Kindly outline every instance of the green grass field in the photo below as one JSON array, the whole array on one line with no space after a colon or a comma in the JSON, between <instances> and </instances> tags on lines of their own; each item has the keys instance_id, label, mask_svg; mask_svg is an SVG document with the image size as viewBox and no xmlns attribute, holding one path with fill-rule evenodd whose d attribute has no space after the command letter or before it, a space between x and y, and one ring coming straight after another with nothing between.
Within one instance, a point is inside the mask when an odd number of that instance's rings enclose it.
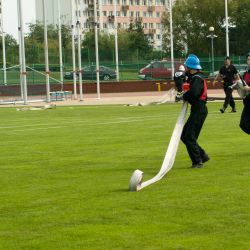
<instances>
[{"instance_id":1,"label":"green grass field","mask_svg":"<svg viewBox=\"0 0 250 250\"><path fill-rule=\"evenodd\" d=\"M161 181L138 192L128 192L128 183L134 169L145 171L144 180L151 178L158 172L165 154L174 126L181 109L181 104L136 107L118 106L92 106L58 107L56 109L40 111L18 111L14 108L0 108L1 119L0 198L0 249L46 249L50 250L59 249L136 249L201 249L250 249L250 190L249 186L250 174L249 136L243 133L238 126L242 107L242 103L237 103L238 112L234 114L229 113L221 114L218 111L222 103L208 103L209 114L201 134L199 142L212 158L203 169L190 169L191 164L184 146L181 142L173 168Z\"/></svg>"}]
</instances>

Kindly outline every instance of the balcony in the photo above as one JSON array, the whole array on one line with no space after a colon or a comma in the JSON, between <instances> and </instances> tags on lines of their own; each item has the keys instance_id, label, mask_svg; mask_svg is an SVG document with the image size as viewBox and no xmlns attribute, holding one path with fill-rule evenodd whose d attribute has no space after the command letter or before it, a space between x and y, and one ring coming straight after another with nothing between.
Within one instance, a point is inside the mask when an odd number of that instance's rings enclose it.
<instances>
[{"instance_id":1,"label":"balcony","mask_svg":"<svg viewBox=\"0 0 250 250\"><path fill-rule=\"evenodd\" d=\"M143 22L143 18L141 17L136 17L136 22L138 22L142 23Z\"/></svg>"},{"instance_id":2,"label":"balcony","mask_svg":"<svg viewBox=\"0 0 250 250\"><path fill-rule=\"evenodd\" d=\"M135 18L133 17L129 17L129 21L132 22L134 22Z\"/></svg>"},{"instance_id":3,"label":"balcony","mask_svg":"<svg viewBox=\"0 0 250 250\"><path fill-rule=\"evenodd\" d=\"M125 12L129 10L129 5L122 5L121 8L121 10Z\"/></svg>"},{"instance_id":4,"label":"balcony","mask_svg":"<svg viewBox=\"0 0 250 250\"><path fill-rule=\"evenodd\" d=\"M92 3L88 4L88 8L89 10L93 10L94 9L94 5L95 4Z\"/></svg>"},{"instance_id":5,"label":"balcony","mask_svg":"<svg viewBox=\"0 0 250 250\"><path fill-rule=\"evenodd\" d=\"M94 16L89 16L87 20L85 20L89 23L94 23Z\"/></svg>"},{"instance_id":6,"label":"balcony","mask_svg":"<svg viewBox=\"0 0 250 250\"><path fill-rule=\"evenodd\" d=\"M155 6L148 6L148 12L152 12L155 11Z\"/></svg>"},{"instance_id":7,"label":"balcony","mask_svg":"<svg viewBox=\"0 0 250 250\"><path fill-rule=\"evenodd\" d=\"M114 15L109 15L108 17L108 21L111 23L115 22L114 21Z\"/></svg>"},{"instance_id":8,"label":"balcony","mask_svg":"<svg viewBox=\"0 0 250 250\"><path fill-rule=\"evenodd\" d=\"M148 32L148 34L155 34L156 33L156 29L149 29Z\"/></svg>"}]
</instances>

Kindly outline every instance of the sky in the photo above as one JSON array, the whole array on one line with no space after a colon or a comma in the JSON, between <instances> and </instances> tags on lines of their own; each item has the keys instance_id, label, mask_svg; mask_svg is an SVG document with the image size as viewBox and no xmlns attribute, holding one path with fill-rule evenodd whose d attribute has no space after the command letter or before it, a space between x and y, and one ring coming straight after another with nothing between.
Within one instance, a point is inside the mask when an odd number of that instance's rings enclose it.
<instances>
[{"instance_id":1,"label":"sky","mask_svg":"<svg viewBox=\"0 0 250 250\"><path fill-rule=\"evenodd\" d=\"M17 4L17 0L2 0L3 23L4 27L4 32L5 32L12 35L16 39L18 39L18 25ZM35 21L35 0L22 0L23 10L23 14L24 32L28 32L27 23L34 23Z\"/></svg>"}]
</instances>

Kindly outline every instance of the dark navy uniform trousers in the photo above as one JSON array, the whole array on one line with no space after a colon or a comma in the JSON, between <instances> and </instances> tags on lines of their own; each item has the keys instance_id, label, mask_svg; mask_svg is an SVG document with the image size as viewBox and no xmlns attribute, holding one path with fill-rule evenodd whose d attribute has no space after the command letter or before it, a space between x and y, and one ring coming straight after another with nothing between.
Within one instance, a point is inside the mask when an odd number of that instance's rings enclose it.
<instances>
[{"instance_id":1,"label":"dark navy uniform trousers","mask_svg":"<svg viewBox=\"0 0 250 250\"><path fill-rule=\"evenodd\" d=\"M198 138L203 125L208 113L208 111L206 106L206 102L201 100L197 100L192 106L190 115L183 129L182 136L181 134L181 139L186 146L189 155L194 165L195 164L202 162L202 159L205 153L205 152L199 145L197 141Z\"/></svg>"}]
</instances>

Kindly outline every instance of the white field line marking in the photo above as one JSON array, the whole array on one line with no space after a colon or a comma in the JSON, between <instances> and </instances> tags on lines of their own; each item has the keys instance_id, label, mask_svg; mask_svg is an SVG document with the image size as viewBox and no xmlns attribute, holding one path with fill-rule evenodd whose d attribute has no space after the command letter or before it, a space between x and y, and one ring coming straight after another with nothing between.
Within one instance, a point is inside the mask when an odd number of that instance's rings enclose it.
<instances>
[{"instance_id":1,"label":"white field line marking","mask_svg":"<svg viewBox=\"0 0 250 250\"><path fill-rule=\"evenodd\" d=\"M145 120L149 120L158 119L163 117L167 120L171 119L173 118L172 113L170 117L169 114L167 115L150 116L138 117L140 116L134 117L127 117L117 118L122 121L99 122L101 123L89 123L83 120L62 121L62 120L56 122L57 124L53 124L49 123L39 124L22 125L8 126L0 126L0 129L9 129L8 132L13 132L13 133L17 132L32 131L50 129L54 129L63 128L70 127L68 125L63 125L57 126L58 123L62 123L61 122L72 125L71 128L74 127L82 126L82 124L89 126L97 125L101 125L116 124L123 123L136 122ZM215 111L213 112L209 112L209 114L218 114L222 115L219 112ZM39 126L46 126L42 128L40 127L39 129ZM14 128L20 128L18 129L10 130ZM28 128L26 129L20 129L22 128ZM77 121L78 125L75 124Z\"/></svg>"},{"instance_id":2,"label":"white field line marking","mask_svg":"<svg viewBox=\"0 0 250 250\"><path fill-rule=\"evenodd\" d=\"M0 126L0 129L4 129L21 128L38 126L57 126L58 123L62 123L62 122L66 124L79 123L83 123L86 125L91 124L89 125L93 125L93 123L89 123L89 121L77 119L78 120L73 120L73 119L71 120L58 120L55 122L52 121L51 123L36 123L24 125L20 125L8 126ZM169 114L164 114L166 115L148 116L142 116L130 117L126 117L116 118L119 120L126 120L141 119L146 119L150 118L151 119L155 118L166 117L166 119L172 119L172 115L170 118ZM113 122L113 117L111 122Z\"/></svg>"},{"instance_id":3,"label":"white field line marking","mask_svg":"<svg viewBox=\"0 0 250 250\"><path fill-rule=\"evenodd\" d=\"M70 128L82 126L84 123L84 126L96 126L101 125L118 124L135 122L139 122L147 120L148 121L156 119L160 119L163 117L161 116L149 117L146 118L144 117L133 119L121 121L100 122L94 123L90 123L86 124L83 120L83 122L78 122L78 124L71 123L72 126L65 125L55 126L50 126L42 128L33 128L21 129L9 130L6 132L16 132L33 131L41 130L56 129L65 128L69 127ZM168 119L170 119L170 117L165 117Z\"/></svg>"},{"instance_id":4,"label":"white field line marking","mask_svg":"<svg viewBox=\"0 0 250 250\"><path fill-rule=\"evenodd\" d=\"M73 120L65 119L57 120L54 124L53 121L50 123L35 123L23 125L22 125L21 121L22 122L28 121L33 122L33 120L27 119L24 120L12 120L11 123L14 122L18 122L18 125L9 126L11 125L0 126L0 129L4 129L19 128L26 127L43 126L56 125L59 123L63 123L61 122L68 124L66 123L72 124L72 122L83 123L88 124L88 121L85 121L81 119L71 119ZM166 114L162 115L152 116L142 116L129 117L111 118L112 119L127 120L134 119L153 118L164 117L167 119L173 118L176 114L177 113L171 113L166 111ZM221 115L222 114L218 111L212 111L214 112L209 112L208 115L213 114L217 114ZM8 124L10 124L9 122Z\"/></svg>"}]
</instances>

